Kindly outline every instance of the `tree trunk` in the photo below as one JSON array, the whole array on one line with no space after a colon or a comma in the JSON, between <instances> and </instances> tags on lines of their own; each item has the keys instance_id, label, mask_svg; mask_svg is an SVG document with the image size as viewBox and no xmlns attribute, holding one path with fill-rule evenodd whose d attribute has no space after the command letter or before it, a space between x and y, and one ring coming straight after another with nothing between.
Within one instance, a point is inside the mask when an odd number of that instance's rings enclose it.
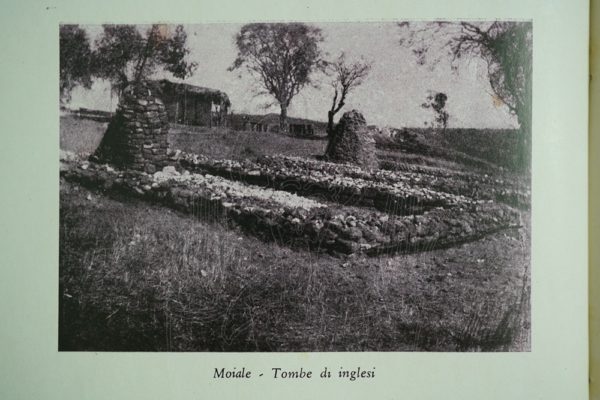
<instances>
[{"instance_id":1,"label":"tree trunk","mask_svg":"<svg viewBox=\"0 0 600 400\"><path fill-rule=\"evenodd\" d=\"M334 137L334 117L335 113L333 110L329 110L331 111L328 111L328 123L327 127L328 143L325 152L325 154L326 158L329 154L332 146Z\"/></svg>"},{"instance_id":2,"label":"tree trunk","mask_svg":"<svg viewBox=\"0 0 600 400\"><path fill-rule=\"evenodd\" d=\"M335 115L334 111L330 110L329 112L328 110L328 118L327 133L329 138L331 139L332 135L333 137L334 125L334 115Z\"/></svg>"},{"instance_id":3,"label":"tree trunk","mask_svg":"<svg viewBox=\"0 0 600 400\"><path fill-rule=\"evenodd\" d=\"M281 114L280 112L279 127L279 132L282 133L288 133L287 118L287 105L283 104L280 104Z\"/></svg>"}]
</instances>

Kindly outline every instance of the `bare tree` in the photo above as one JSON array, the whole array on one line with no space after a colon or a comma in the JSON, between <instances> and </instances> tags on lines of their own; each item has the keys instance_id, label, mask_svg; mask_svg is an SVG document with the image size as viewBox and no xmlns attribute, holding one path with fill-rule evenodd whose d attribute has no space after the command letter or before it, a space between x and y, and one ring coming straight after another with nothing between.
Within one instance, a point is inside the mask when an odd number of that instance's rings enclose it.
<instances>
[{"instance_id":1,"label":"bare tree","mask_svg":"<svg viewBox=\"0 0 600 400\"><path fill-rule=\"evenodd\" d=\"M329 140L326 153L328 153L331 145L334 134L334 116L344 107L347 97L351 91L363 83L364 79L366 78L372 67L371 63L363 60L351 63L347 62L345 54L341 53L337 60L329 65L330 73L332 77L331 85L334 91L333 101L332 99L331 107L328 112L328 119L327 132Z\"/></svg>"},{"instance_id":2,"label":"bare tree","mask_svg":"<svg viewBox=\"0 0 600 400\"><path fill-rule=\"evenodd\" d=\"M259 94L266 94L272 96L280 106L280 132L287 132L287 112L292 99L307 85L311 83L311 73L322 65L319 43L323 40L321 30L302 23L254 23L244 25L236 36L235 41L238 51L237 57L229 70L231 71L244 66L250 74L257 78L265 91Z\"/></svg>"},{"instance_id":3,"label":"bare tree","mask_svg":"<svg viewBox=\"0 0 600 400\"><path fill-rule=\"evenodd\" d=\"M519 22L515 21L503 22L498 21L488 22L452 22L439 21L430 23L415 23L403 22L399 24L402 34L401 45L410 47L416 56L419 64L436 65L444 56L450 56L452 66L456 70L458 60L466 56L480 58L486 63L489 82L496 98L506 105L510 113L516 116L520 127L522 150L526 151L530 147L532 84L532 51L533 43L531 22Z\"/></svg>"}]
</instances>

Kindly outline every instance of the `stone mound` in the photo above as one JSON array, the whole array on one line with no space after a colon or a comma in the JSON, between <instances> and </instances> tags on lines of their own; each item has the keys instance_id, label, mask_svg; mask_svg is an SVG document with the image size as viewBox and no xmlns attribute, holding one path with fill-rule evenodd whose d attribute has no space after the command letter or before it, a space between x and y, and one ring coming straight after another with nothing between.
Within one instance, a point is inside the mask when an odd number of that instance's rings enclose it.
<instances>
[{"instance_id":1,"label":"stone mound","mask_svg":"<svg viewBox=\"0 0 600 400\"><path fill-rule=\"evenodd\" d=\"M336 162L350 163L371 169L377 167L377 160L375 152L375 142L371 133L367 127L366 121L363 115L357 110L352 110L343 114L335 128L333 138L326 155L327 159Z\"/></svg>"},{"instance_id":2,"label":"stone mound","mask_svg":"<svg viewBox=\"0 0 600 400\"><path fill-rule=\"evenodd\" d=\"M166 109L163 103L145 83L127 88L124 92L114 115L100 144L93 157L99 161L113 164L123 168L129 168L152 173L161 169L168 164L167 148L168 144L168 122Z\"/></svg>"}]
</instances>

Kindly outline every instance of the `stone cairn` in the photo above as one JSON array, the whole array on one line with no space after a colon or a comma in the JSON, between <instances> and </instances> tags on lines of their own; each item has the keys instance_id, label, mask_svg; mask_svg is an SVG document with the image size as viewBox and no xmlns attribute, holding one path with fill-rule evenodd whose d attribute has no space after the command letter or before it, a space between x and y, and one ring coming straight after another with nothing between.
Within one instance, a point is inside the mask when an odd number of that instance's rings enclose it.
<instances>
[{"instance_id":1,"label":"stone cairn","mask_svg":"<svg viewBox=\"0 0 600 400\"><path fill-rule=\"evenodd\" d=\"M98 161L110 163L122 168L128 168L153 173L168 165L167 149L168 123L167 113L163 103L146 84L141 83L127 88L123 94L115 114L94 156Z\"/></svg>"},{"instance_id":2,"label":"stone cairn","mask_svg":"<svg viewBox=\"0 0 600 400\"><path fill-rule=\"evenodd\" d=\"M367 128L366 120L362 114L356 110L352 110L343 114L335 128L333 138L326 155L326 159L337 162L351 163L369 169L376 168L378 164L375 151L375 142L371 133Z\"/></svg>"}]
</instances>

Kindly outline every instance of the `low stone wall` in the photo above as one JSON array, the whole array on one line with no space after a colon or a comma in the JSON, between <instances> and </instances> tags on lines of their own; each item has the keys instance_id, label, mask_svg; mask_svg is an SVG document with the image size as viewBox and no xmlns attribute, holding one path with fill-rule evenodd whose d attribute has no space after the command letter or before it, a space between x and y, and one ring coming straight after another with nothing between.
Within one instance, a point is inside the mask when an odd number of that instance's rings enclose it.
<instances>
[{"instance_id":1,"label":"low stone wall","mask_svg":"<svg viewBox=\"0 0 600 400\"><path fill-rule=\"evenodd\" d=\"M378 210L399 215L419 214L436 207L450 207L475 203L472 199L463 196L432 190L428 188L410 184L405 178L393 182L388 180L379 179L355 166L348 166L354 173L348 175L332 173L318 168L295 168L288 164L266 162L268 158L262 159L257 163L251 161L217 160L194 154L180 154L179 161L182 168L199 173L208 173L253 184L292 192L305 196L313 196L341 204L374 208Z\"/></svg>"},{"instance_id":2,"label":"low stone wall","mask_svg":"<svg viewBox=\"0 0 600 400\"><path fill-rule=\"evenodd\" d=\"M292 191L300 194L317 196L334 201L363 206L375 207L383 211L401 214L410 214L419 213L432 207L447 206L460 203L492 200L523 209L530 209L530 190L526 187L513 182L506 178L475 174L438 168L408 165L401 171L376 170L368 171L354 165L334 163L287 156L262 156L256 161L215 160L204 156L180 152L174 162L178 162L183 168L198 172L206 172L228 178L241 180L254 184Z\"/></svg>"},{"instance_id":3,"label":"low stone wall","mask_svg":"<svg viewBox=\"0 0 600 400\"><path fill-rule=\"evenodd\" d=\"M294 171L295 174L311 175L317 172L334 176L344 176L393 185L400 182L415 188L423 188L439 192L468 197L474 200L492 200L504 203L522 209L529 209L531 200L529 188L525 185L505 177L486 174L478 174L441 168L407 164L401 164L395 171L385 170L379 170L367 171L359 167L348 164L340 164L289 156L264 156L258 159L258 164L266 166L274 170Z\"/></svg>"},{"instance_id":4,"label":"low stone wall","mask_svg":"<svg viewBox=\"0 0 600 400\"><path fill-rule=\"evenodd\" d=\"M480 203L449 209L437 208L420 215L398 217L380 212L333 205L327 205L285 192L253 186L235 187L235 183L222 178L205 175L184 173L180 174L171 167L152 175L135 171L116 171L109 166L92 163L65 160L61 166L61 178L108 193L135 196L153 203L158 203L206 219L235 224L251 234L286 245L306 247L316 251L325 251L336 255L358 253L373 255L390 252L411 252L431 250L478 239L497 230L520 227L520 214L509 207L493 203Z\"/></svg>"}]
</instances>

